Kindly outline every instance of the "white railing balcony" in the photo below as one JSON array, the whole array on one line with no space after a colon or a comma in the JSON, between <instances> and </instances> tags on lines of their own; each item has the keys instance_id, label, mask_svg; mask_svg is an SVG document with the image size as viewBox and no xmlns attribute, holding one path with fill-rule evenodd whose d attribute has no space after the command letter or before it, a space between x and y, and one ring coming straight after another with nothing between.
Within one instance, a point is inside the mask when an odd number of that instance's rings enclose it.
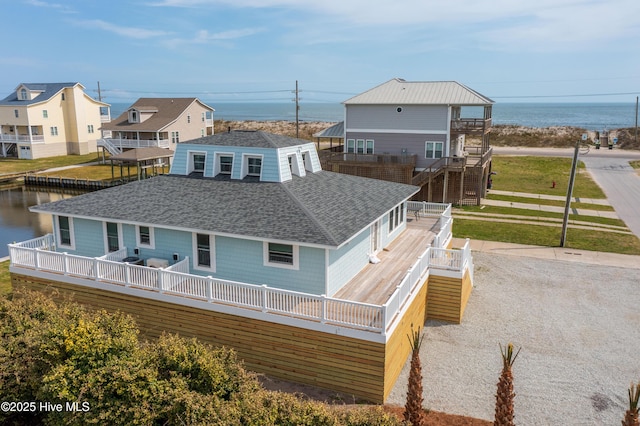
<instances>
[{"instance_id":1,"label":"white railing balcony","mask_svg":"<svg viewBox=\"0 0 640 426\"><path fill-rule=\"evenodd\" d=\"M0 134L0 142L20 142L25 143L23 142L36 143L44 143L45 140L44 135L18 135L4 134Z\"/></svg>"},{"instance_id":2,"label":"white railing balcony","mask_svg":"<svg viewBox=\"0 0 640 426\"><path fill-rule=\"evenodd\" d=\"M170 148L170 140L168 139L150 140L132 139L107 138L103 139L112 145L121 149L124 148L136 148L151 147Z\"/></svg>"}]
</instances>

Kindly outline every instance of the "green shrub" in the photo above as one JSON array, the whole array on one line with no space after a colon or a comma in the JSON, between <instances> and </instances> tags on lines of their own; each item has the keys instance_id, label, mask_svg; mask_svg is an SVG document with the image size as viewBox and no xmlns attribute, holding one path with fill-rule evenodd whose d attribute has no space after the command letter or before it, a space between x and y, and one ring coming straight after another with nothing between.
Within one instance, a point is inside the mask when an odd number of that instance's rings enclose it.
<instances>
[{"instance_id":1,"label":"green shrub","mask_svg":"<svg viewBox=\"0 0 640 426\"><path fill-rule=\"evenodd\" d=\"M186 339L173 335L162 335L157 341L141 344L138 339L138 330L132 317L100 311L89 311L74 303L55 304L48 296L35 292L16 291L10 299L0 297L0 401L33 401L57 403L77 403L78 411L40 411L25 413L0 413L0 423L10 425L36 424L59 425L112 424L143 425L279 425L360 426L369 425L396 426L404 423L380 410L366 408L354 410L340 409L285 393L263 390L254 375L245 371L233 350L205 345L194 339Z\"/></svg>"}]
</instances>

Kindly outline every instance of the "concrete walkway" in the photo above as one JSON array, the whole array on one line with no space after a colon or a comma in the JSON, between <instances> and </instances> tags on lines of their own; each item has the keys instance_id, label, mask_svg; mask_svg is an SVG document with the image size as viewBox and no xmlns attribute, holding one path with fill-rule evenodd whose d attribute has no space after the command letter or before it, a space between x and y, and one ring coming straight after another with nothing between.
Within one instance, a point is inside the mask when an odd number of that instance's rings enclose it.
<instances>
[{"instance_id":1,"label":"concrete walkway","mask_svg":"<svg viewBox=\"0 0 640 426\"><path fill-rule=\"evenodd\" d=\"M564 207L560 206L553 206L542 204L536 204L525 202L516 202L500 200L487 199L483 199L482 204L486 205L532 210L559 213L564 213ZM502 195L534 199L560 201L565 201L567 197L539 194L532 194L516 192L500 191L491 189L488 194ZM578 208L570 208L570 214L620 219L615 211L608 211ZM610 205L606 199L578 198L574 197L571 202L577 202L598 205Z\"/></svg>"},{"instance_id":2,"label":"concrete walkway","mask_svg":"<svg viewBox=\"0 0 640 426\"><path fill-rule=\"evenodd\" d=\"M472 251L505 255L509 255L550 260L558 260L588 264L629 268L640 269L640 256L604 252L600 252L559 247L553 247L526 245L500 242L475 240L470 240ZM466 239L453 238L453 248L459 248L464 246Z\"/></svg>"}]
</instances>

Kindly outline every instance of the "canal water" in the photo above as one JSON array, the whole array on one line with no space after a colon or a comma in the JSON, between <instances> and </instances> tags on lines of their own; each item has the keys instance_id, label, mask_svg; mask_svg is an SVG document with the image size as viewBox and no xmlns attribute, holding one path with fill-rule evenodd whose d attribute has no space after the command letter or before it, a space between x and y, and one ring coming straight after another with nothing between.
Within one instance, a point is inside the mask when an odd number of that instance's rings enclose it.
<instances>
[{"instance_id":1,"label":"canal water","mask_svg":"<svg viewBox=\"0 0 640 426\"><path fill-rule=\"evenodd\" d=\"M83 192L63 190L56 191L49 188L44 189L35 187L19 186L0 190L0 259L8 255L7 243L18 242L42 236L52 232L52 221L50 215L33 213L27 209L32 206L59 200L65 198L70 198Z\"/></svg>"}]
</instances>

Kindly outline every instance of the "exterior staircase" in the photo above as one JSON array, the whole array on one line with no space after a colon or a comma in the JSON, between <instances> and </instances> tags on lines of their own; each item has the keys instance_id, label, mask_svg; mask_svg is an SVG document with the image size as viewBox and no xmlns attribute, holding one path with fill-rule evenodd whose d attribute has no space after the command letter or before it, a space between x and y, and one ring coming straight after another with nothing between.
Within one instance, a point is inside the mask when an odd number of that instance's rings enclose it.
<instances>
[{"instance_id":1,"label":"exterior staircase","mask_svg":"<svg viewBox=\"0 0 640 426\"><path fill-rule=\"evenodd\" d=\"M116 146L108 139L103 138L97 140L97 146L105 148L111 155L117 155L122 153L122 149L121 148Z\"/></svg>"}]
</instances>

